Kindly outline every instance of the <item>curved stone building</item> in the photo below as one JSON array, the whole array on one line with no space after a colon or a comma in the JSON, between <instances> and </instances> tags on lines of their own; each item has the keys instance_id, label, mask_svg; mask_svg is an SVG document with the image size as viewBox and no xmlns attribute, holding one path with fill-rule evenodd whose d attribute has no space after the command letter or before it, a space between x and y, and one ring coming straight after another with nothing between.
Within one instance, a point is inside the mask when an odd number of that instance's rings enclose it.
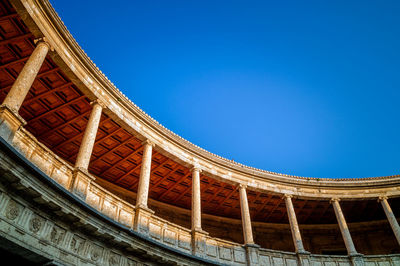
<instances>
[{"instance_id":1,"label":"curved stone building","mask_svg":"<svg viewBox=\"0 0 400 266\"><path fill-rule=\"evenodd\" d=\"M400 175L357 179L318 179L285 175L248 167L210 153L187 141L165 128L145 113L121 93L94 64L76 42L47 0L0 0L0 172L0 234L2 258L28 264L67 265L155 265L163 264L180 265L315 265L321 266L370 265L400 265L400 228L395 215L400 215Z\"/></svg>"}]
</instances>

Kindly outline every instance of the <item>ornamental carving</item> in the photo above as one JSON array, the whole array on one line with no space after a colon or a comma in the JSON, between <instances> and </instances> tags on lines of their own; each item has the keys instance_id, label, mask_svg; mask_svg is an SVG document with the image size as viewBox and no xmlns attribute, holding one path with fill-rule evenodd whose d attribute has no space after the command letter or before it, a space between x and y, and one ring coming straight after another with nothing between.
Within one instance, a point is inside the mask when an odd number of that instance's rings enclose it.
<instances>
[{"instance_id":1,"label":"ornamental carving","mask_svg":"<svg viewBox=\"0 0 400 266\"><path fill-rule=\"evenodd\" d=\"M100 247L96 245L94 245L91 250L90 256L91 260L95 261L95 262L99 260L102 254L103 248Z\"/></svg>"},{"instance_id":2,"label":"ornamental carving","mask_svg":"<svg viewBox=\"0 0 400 266\"><path fill-rule=\"evenodd\" d=\"M119 263L119 259L120 259L119 255L112 253L110 256L109 260L109 264L112 265L118 265Z\"/></svg>"},{"instance_id":3,"label":"ornamental carving","mask_svg":"<svg viewBox=\"0 0 400 266\"><path fill-rule=\"evenodd\" d=\"M129 266L134 266L138 265L136 262L128 259L127 264Z\"/></svg>"},{"instance_id":4,"label":"ornamental carving","mask_svg":"<svg viewBox=\"0 0 400 266\"><path fill-rule=\"evenodd\" d=\"M54 226L50 234L50 241L55 244L59 244L63 238L66 231L56 226Z\"/></svg>"},{"instance_id":5,"label":"ornamental carving","mask_svg":"<svg viewBox=\"0 0 400 266\"><path fill-rule=\"evenodd\" d=\"M21 207L16 203L13 201L11 201L8 205L6 211L6 217L11 220L12 220L16 219L19 215L21 211Z\"/></svg>"},{"instance_id":6,"label":"ornamental carving","mask_svg":"<svg viewBox=\"0 0 400 266\"><path fill-rule=\"evenodd\" d=\"M32 232L37 233L41 228L43 223L42 219L36 216L35 216L30 220L29 225L29 230Z\"/></svg>"},{"instance_id":7,"label":"ornamental carving","mask_svg":"<svg viewBox=\"0 0 400 266\"><path fill-rule=\"evenodd\" d=\"M70 245L70 249L75 253L79 253L79 252L82 248L84 243L84 239L78 236L74 235L71 241Z\"/></svg>"}]
</instances>

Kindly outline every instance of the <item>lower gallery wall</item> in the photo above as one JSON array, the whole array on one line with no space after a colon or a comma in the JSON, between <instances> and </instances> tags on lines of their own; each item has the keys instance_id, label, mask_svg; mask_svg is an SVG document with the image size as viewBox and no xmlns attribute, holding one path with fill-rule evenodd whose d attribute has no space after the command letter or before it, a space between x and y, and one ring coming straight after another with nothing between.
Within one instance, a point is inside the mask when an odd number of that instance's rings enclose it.
<instances>
[{"instance_id":1,"label":"lower gallery wall","mask_svg":"<svg viewBox=\"0 0 400 266\"><path fill-rule=\"evenodd\" d=\"M375 216L382 219L364 222L355 222L349 223L349 228L357 251L365 255L391 254L400 253L400 248L397 244L396 239L391 228L382 211ZM338 226L333 219L333 222L328 224L300 224L300 228L304 244L306 250L314 254L335 255L346 255L347 251L341 234ZM252 222L255 242L263 248L294 252L294 247L289 224L281 224L261 222ZM202 220L203 229L211 236L237 243L243 243L242 225L240 220L207 215L203 215ZM155 211L155 215L175 224L189 228L191 222L190 211L154 201L150 201L149 205L151 209ZM134 193L124 193L121 189L109 184L102 182L102 186L108 190L129 202L135 202L135 197ZM399 203L399 199L391 199L390 204L396 207ZM377 210L381 210L378 201L369 201L368 204L377 205ZM357 221L357 217L352 219Z\"/></svg>"}]
</instances>

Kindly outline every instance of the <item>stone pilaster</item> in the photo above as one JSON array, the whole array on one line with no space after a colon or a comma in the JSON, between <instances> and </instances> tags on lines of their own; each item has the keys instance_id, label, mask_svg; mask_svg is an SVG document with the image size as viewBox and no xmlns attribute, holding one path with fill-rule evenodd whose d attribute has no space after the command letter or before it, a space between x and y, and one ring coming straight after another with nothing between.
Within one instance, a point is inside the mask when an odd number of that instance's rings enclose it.
<instances>
[{"instance_id":1,"label":"stone pilaster","mask_svg":"<svg viewBox=\"0 0 400 266\"><path fill-rule=\"evenodd\" d=\"M310 254L311 256L310 252L305 251L303 252L297 252L297 256L298 264L300 266L309 266L311 265Z\"/></svg>"},{"instance_id":2,"label":"stone pilaster","mask_svg":"<svg viewBox=\"0 0 400 266\"><path fill-rule=\"evenodd\" d=\"M246 185L240 184L239 187L240 200L241 212L242 224L243 228L244 242L245 245L250 244L254 244L251 221L248 203L246 189Z\"/></svg>"},{"instance_id":3,"label":"stone pilaster","mask_svg":"<svg viewBox=\"0 0 400 266\"><path fill-rule=\"evenodd\" d=\"M148 197L150 181L151 166L152 156L152 150L154 145L151 141L147 140L143 142L144 147L144 151L143 153L141 169L139 181L137 194L136 205L137 208L147 209Z\"/></svg>"},{"instance_id":4,"label":"stone pilaster","mask_svg":"<svg viewBox=\"0 0 400 266\"><path fill-rule=\"evenodd\" d=\"M21 126L27 125L24 119L17 113L10 109L8 106L4 105L0 105L0 136L4 139L10 143L11 143L15 134Z\"/></svg>"},{"instance_id":5,"label":"stone pilaster","mask_svg":"<svg viewBox=\"0 0 400 266\"><path fill-rule=\"evenodd\" d=\"M245 244L244 246L246 253L246 257L247 265L253 266L258 265L260 265L259 251L260 247L259 245L253 244Z\"/></svg>"},{"instance_id":6,"label":"stone pilaster","mask_svg":"<svg viewBox=\"0 0 400 266\"><path fill-rule=\"evenodd\" d=\"M338 223L345 245L349 256L353 256L358 255L357 251L356 250L352 239L347 225L346 221L339 203L340 199L334 198L332 200L331 198L331 203L333 206L334 210Z\"/></svg>"},{"instance_id":7,"label":"stone pilaster","mask_svg":"<svg viewBox=\"0 0 400 266\"><path fill-rule=\"evenodd\" d=\"M299 228L297 220L296 213L295 213L292 201L292 197L293 196L285 194L284 196L286 204L288 217L292 235L296 253L303 253L305 252Z\"/></svg>"},{"instance_id":8,"label":"stone pilaster","mask_svg":"<svg viewBox=\"0 0 400 266\"><path fill-rule=\"evenodd\" d=\"M154 211L146 207L146 208L141 207L143 206L139 206L135 208L135 216L133 225L133 229L138 232L144 234L148 234L149 232L149 222L151 217L154 213Z\"/></svg>"},{"instance_id":9,"label":"stone pilaster","mask_svg":"<svg viewBox=\"0 0 400 266\"><path fill-rule=\"evenodd\" d=\"M87 171L89 164L94 145L96 137L101 116L102 112L102 105L98 102L100 101L96 101L92 103L93 107L89 120L84 133L82 141L76 161L75 168L82 169L83 171Z\"/></svg>"},{"instance_id":10,"label":"stone pilaster","mask_svg":"<svg viewBox=\"0 0 400 266\"><path fill-rule=\"evenodd\" d=\"M350 260L353 266L363 266L365 265L364 258L363 254L361 254L357 253L359 254L354 254L349 256L350 258Z\"/></svg>"},{"instance_id":11,"label":"stone pilaster","mask_svg":"<svg viewBox=\"0 0 400 266\"><path fill-rule=\"evenodd\" d=\"M87 195L90 184L95 178L88 173L88 172L78 168L76 168L73 173L73 174L70 186L70 191L82 199L85 200Z\"/></svg>"},{"instance_id":12,"label":"stone pilaster","mask_svg":"<svg viewBox=\"0 0 400 266\"><path fill-rule=\"evenodd\" d=\"M204 231L200 230L192 230L192 244L191 242L192 250L192 254L203 258L207 257L206 252L206 239L208 235L208 233Z\"/></svg>"},{"instance_id":13,"label":"stone pilaster","mask_svg":"<svg viewBox=\"0 0 400 266\"><path fill-rule=\"evenodd\" d=\"M387 198L386 196L382 196L381 198L380 196L378 201L380 201L388 220L394 233L397 240L400 246L400 227L394 214L387 200Z\"/></svg>"}]
</instances>

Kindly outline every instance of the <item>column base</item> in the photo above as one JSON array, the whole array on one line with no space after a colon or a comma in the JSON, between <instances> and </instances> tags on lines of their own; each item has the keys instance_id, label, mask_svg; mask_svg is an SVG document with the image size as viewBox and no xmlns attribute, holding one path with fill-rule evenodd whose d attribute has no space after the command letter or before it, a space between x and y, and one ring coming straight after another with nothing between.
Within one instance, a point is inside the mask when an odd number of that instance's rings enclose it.
<instances>
[{"instance_id":1,"label":"column base","mask_svg":"<svg viewBox=\"0 0 400 266\"><path fill-rule=\"evenodd\" d=\"M76 168L73 173L72 179L70 183L70 191L74 194L78 196L80 198L84 200L86 199L88 189L91 182L95 180L95 178L90 175L87 171L87 170L79 168Z\"/></svg>"},{"instance_id":2,"label":"column base","mask_svg":"<svg viewBox=\"0 0 400 266\"><path fill-rule=\"evenodd\" d=\"M303 250L299 251L296 252L296 253L298 261L298 265L303 266L310 266L311 264L310 259L310 255L311 253L307 251Z\"/></svg>"},{"instance_id":3,"label":"column base","mask_svg":"<svg viewBox=\"0 0 400 266\"><path fill-rule=\"evenodd\" d=\"M352 253L354 254L350 254L349 257L353 266L363 266L365 265L364 260L364 255L360 253Z\"/></svg>"},{"instance_id":4,"label":"column base","mask_svg":"<svg viewBox=\"0 0 400 266\"><path fill-rule=\"evenodd\" d=\"M245 248L246 254L247 265L259 265L259 252L260 246L256 244L252 243L253 244L245 244L243 247Z\"/></svg>"},{"instance_id":5,"label":"column base","mask_svg":"<svg viewBox=\"0 0 400 266\"><path fill-rule=\"evenodd\" d=\"M0 104L0 136L4 139L10 143L12 143L13 137L14 139L15 134L21 126L25 126L27 124L25 120L14 110L13 110L6 105L2 104L1 106Z\"/></svg>"},{"instance_id":6,"label":"column base","mask_svg":"<svg viewBox=\"0 0 400 266\"><path fill-rule=\"evenodd\" d=\"M200 228L194 228L196 229L192 229L192 244L191 242L192 250L192 254L201 257L206 257L206 237L207 237L209 233L205 231L204 231Z\"/></svg>"},{"instance_id":7,"label":"column base","mask_svg":"<svg viewBox=\"0 0 400 266\"><path fill-rule=\"evenodd\" d=\"M149 221L151 217L154 213L155 212L147 207L148 206L139 205L135 207L135 217L133 226L133 230L143 234L148 234L149 232Z\"/></svg>"}]
</instances>

